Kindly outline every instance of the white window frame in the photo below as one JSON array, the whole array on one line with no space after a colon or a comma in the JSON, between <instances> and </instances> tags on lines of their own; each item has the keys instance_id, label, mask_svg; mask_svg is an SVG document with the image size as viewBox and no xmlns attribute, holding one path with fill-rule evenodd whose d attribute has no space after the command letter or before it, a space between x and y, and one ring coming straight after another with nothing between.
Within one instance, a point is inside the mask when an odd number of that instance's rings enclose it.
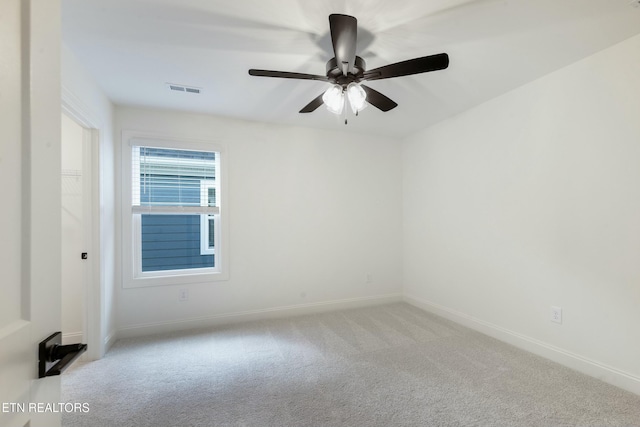
<instances>
[{"instance_id":1,"label":"white window frame","mask_svg":"<svg viewBox=\"0 0 640 427\"><path fill-rule=\"evenodd\" d=\"M121 195L122 233L122 258L123 288L129 288L214 282L229 279L228 237L229 219L227 212L228 182L227 175L228 149L226 144L216 141L204 141L178 137L131 131L123 131L121 149L121 170L122 178ZM215 215L215 266L211 268L200 268L143 272L141 266L141 231L140 208L133 208L132 183L136 178L132 172L133 146L142 146L175 149L216 152L216 202L219 208L219 213ZM185 208L179 208L184 214Z\"/></svg>"},{"instance_id":2,"label":"white window frame","mask_svg":"<svg viewBox=\"0 0 640 427\"><path fill-rule=\"evenodd\" d=\"M220 221L219 214L202 214L200 221L200 226L201 246L200 251L201 255L215 255L215 249L219 243L219 236L220 230L219 223ZM219 192L217 188L217 182L213 180L203 180L201 183L201 188L200 192L201 196L201 206L208 206L208 190L212 188L216 189L216 200L218 197ZM213 216L214 224L214 248L209 247L209 219Z\"/></svg>"}]
</instances>

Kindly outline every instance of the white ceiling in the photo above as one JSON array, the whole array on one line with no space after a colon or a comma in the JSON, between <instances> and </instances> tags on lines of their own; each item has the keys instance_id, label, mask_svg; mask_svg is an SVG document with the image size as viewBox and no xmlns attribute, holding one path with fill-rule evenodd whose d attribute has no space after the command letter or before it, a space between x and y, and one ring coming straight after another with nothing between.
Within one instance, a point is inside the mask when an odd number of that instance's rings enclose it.
<instances>
[{"instance_id":1,"label":"white ceiling","mask_svg":"<svg viewBox=\"0 0 640 427\"><path fill-rule=\"evenodd\" d=\"M63 0L63 41L86 67L114 103L199 112L250 120L403 136L456 114L630 37L640 33L640 8L633 8L627 0L279 0ZM326 89L326 82L255 77L247 75L250 68L300 72L324 75L326 62L333 56L328 31L328 15L332 13L346 13L359 19L358 54L366 60L368 69L403 60L444 52L449 54L451 66L446 70L367 83L400 105L386 114L370 106L346 125L322 107L310 114L298 114L299 110ZM168 82L204 88L201 95L172 92L165 87Z\"/></svg>"}]
</instances>

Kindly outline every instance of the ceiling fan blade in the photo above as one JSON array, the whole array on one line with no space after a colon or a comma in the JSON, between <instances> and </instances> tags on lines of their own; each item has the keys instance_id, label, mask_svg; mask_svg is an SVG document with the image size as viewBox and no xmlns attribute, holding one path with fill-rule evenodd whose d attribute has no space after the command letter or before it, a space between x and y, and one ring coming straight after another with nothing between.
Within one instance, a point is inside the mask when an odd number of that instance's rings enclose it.
<instances>
[{"instance_id":1,"label":"ceiling fan blade","mask_svg":"<svg viewBox=\"0 0 640 427\"><path fill-rule=\"evenodd\" d=\"M249 74L253 76L272 77L283 78L296 79L311 80L315 80L327 82L328 78L325 76L316 75L301 73L291 72L275 71L254 69L250 69Z\"/></svg>"},{"instance_id":2,"label":"ceiling fan blade","mask_svg":"<svg viewBox=\"0 0 640 427\"><path fill-rule=\"evenodd\" d=\"M321 94L313 100L302 109L298 112L301 113L309 113L314 111L324 103L322 97L323 99L324 92Z\"/></svg>"},{"instance_id":3,"label":"ceiling fan blade","mask_svg":"<svg viewBox=\"0 0 640 427\"><path fill-rule=\"evenodd\" d=\"M439 70L446 69L449 64L449 56L445 53L439 54L413 59L392 64L369 70L364 73L364 80L377 80L410 75Z\"/></svg>"},{"instance_id":4,"label":"ceiling fan blade","mask_svg":"<svg viewBox=\"0 0 640 427\"><path fill-rule=\"evenodd\" d=\"M386 112L396 107L398 104L386 96L379 92L365 85L361 84L361 86L367 94L366 101L370 104L384 112Z\"/></svg>"},{"instance_id":5,"label":"ceiling fan blade","mask_svg":"<svg viewBox=\"0 0 640 427\"><path fill-rule=\"evenodd\" d=\"M339 14L331 14L329 17L330 31L334 53L339 68L342 70L344 75L353 70L355 61L357 36L357 19L351 16Z\"/></svg>"}]
</instances>

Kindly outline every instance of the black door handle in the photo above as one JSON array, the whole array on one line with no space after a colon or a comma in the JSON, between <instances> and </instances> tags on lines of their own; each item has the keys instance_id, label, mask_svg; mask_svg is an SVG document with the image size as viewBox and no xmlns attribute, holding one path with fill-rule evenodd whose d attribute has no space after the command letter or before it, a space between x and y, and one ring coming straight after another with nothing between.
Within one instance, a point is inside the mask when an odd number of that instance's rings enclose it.
<instances>
[{"instance_id":1,"label":"black door handle","mask_svg":"<svg viewBox=\"0 0 640 427\"><path fill-rule=\"evenodd\" d=\"M88 347L84 344L79 344L59 345L55 344L50 348L49 357L50 361L54 361L62 359L68 355L68 354L82 352Z\"/></svg>"},{"instance_id":2,"label":"black door handle","mask_svg":"<svg viewBox=\"0 0 640 427\"><path fill-rule=\"evenodd\" d=\"M67 368L83 353L87 350L87 344L79 344L61 345L62 336L62 332L56 332L44 340L39 345L39 378L43 378L47 376L52 376L59 375Z\"/></svg>"}]
</instances>

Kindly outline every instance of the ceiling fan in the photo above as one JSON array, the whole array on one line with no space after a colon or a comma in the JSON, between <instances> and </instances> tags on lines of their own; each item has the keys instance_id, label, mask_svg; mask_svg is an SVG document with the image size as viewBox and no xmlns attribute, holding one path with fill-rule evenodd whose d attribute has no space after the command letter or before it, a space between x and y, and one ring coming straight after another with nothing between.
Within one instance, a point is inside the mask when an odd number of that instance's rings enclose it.
<instances>
[{"instance_id":1,"label":"ceiling fan","mask_svg":"<svg viewBox=\"0 0 640 427\"><path fill-rule=\"evenodd\" d=\"M444 53L417 58L387 65L370 70L366 70L365 60L356 55L357 29L357 21L355 17L339 14L331 14L329 18L330 32L335 57L329 60L326 65L326 76L292 72L249 69L249 75L256 76L323 81L330 83L331 87L321 94L300 110L300 113L311 113L324 103L328 110L336 114L342 114L347 99L355 115L369 104L385 112L395 108L398 104L383 94L361 83L367 81L385 79L416 74L445 69L449 66L448 54Z\"/></svg>"}]
</instances>

